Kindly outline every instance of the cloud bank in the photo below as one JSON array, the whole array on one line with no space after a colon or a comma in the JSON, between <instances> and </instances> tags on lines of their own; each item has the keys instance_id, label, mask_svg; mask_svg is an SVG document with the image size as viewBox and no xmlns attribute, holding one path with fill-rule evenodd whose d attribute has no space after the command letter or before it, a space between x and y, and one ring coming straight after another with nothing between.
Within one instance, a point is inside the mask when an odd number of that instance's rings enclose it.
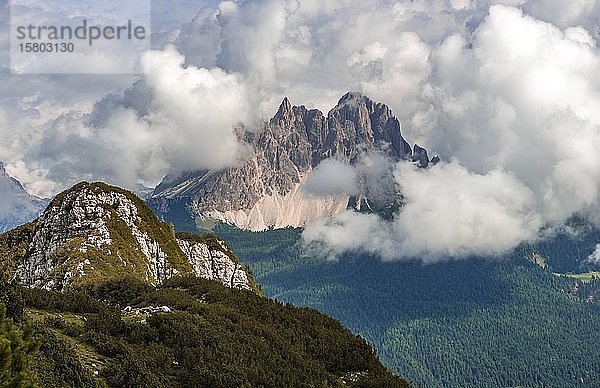
<instances>
[{"instance_id":1,"label":"cloud bank","mask_svg":"<svg viewBox=\"0 0 600 388\"><path fill-rule=\"evenodd\" d=\"M456 162L444 163L427 170L420 169L413 165L402 162L397 165L394 175L395 181L403 195L404 207L390 220L384 220L373 214L364 214L348 211L337 216L332 220L324 219L308 226L303 234L304 241L311 249L331 257L345 251L360 250L379 255L388 260L404 258L418 258L426 262L455 258L475 256L497 256L536 235L542 225L542 219L534 210L535 204L533 193L510 174L502 170L496 170L483 174L471 173Z\"/></svg>"},{"instance_id":2,"label":"cloud bank","mask_svg":"<svg viewBox=\"0 0 600 388\"><path fill-rule=\"evenodd\" d=\"M392 222L365 220L373 233L387 235L385 245L368 236L366 245L358 242L350 249L364 249L387 258L421 258L428 260L439 257L497 256L515 247L522 241L536 239L542 226L562 222L576 213L586 215L597 212L600 192L600 158L597 151L600 146L600 90L597 77L600 61L595 39L582 27L560 28L527 15L513 7L493 6L468 41L461 34L453 34L432 49L429 58L431 73L422 90L428 90L428 110L417 112L412 118L419 118L425 145L454 162L420 172L400 164L395 171L396 182L407 202ZM308 244L320 244L328 255L351 248L336 249L336 242L329 243L329 228L338 231L343 224L347 234L364 233L363 229L352 230L364 216L347 214L340 219L309 226L304 236Z\"/></svg>"},{"instance_id":3,"label":"cloud bank","mask_svg":"<svg viewBox=\"0 0 600 388\"><path fill-rule=\"evenodd\" d=\"M373 216L344 214L331 221L323 221L306 229L305 238L331 255L350 249L364 249L393 260L415 255L430 260L437 256L499 255L522 240L535 239L541 226L561 222L575 213L591 215L598 210L600 187L600 80L600 56L598 51L600 2L592 0L415 1L285 1L254 1L194 2L193 18L176 30L171 16L155 46L157 50L145 57L147 75L124 89L114 79L109 89L98 77L92 88L83 88L83 82L55 78L19 79L0 73L11 91L0 97L0 156L28 187L45 196L81 179L101 179L131 187L138 181L155 184L165 172L233 165L244 157L245 148L235 140L235 127L243 121L248 129L256 127L256 120L271 115L283 97L327 111L348 90L358 90L390 106L403 123L403 136L451 162L423 171L404 166L395 166L375 155L351 171L332 163L317 170L311 191L353 191L354 175L358 189L386 198L399 188L405 197L405 208L390 222ZM326 178L343 170L338 182ZM343 234L354 238L341 242Z\"/></svg>"},{"instance_id":4,"label":"cloud bank","mask_svg":"<svg viewBox=\"0 0 600 388\"><path fill-rule=\"evenodd\" d=\"M249 107L246 100L245 87L237 75L226 73L219 69L210 70L193 67L182 68L184 58L174 48L170 47L163 51L147 52L141 61L145 72L144 84L137 83L122 96L110 96L97 105L96 110L86 117L74 114L62 116L52 122L42 135L40 157L49 161L55 167L48 173L47 178L59 180L103 179L121 185L130 186L139 180L152 183L161 179L174 165L181 169L204 168L221 168L236 165L246 152L235 136L235 128L248 117Z\"/></svg>"}]
</instances>

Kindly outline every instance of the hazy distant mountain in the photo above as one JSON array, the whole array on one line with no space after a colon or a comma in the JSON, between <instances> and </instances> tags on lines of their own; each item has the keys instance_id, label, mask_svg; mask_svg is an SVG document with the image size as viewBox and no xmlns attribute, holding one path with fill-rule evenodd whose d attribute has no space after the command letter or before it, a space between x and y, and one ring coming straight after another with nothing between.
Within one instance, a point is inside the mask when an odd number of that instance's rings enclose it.
<instances>
[{"instance_id":1,"label":"hazy distant mountain","mask_svg":"<svg viewBox=\"0 0 600 388\"><path fill-rule=\"evenodd\" d=\"M355 202L347 195L320 197L313 196L301 190L301 186L319 163L328 158L334 158L351 164L356 163L365 152L379 150L395 160L405 160L414 162L425 168L430 162L426 150L416 145L412 148L402 136L400 122L386 105L374 102L367 97L358 93L346 93L327 115L316 109L309 110L304 106L292 106L288 98L284 99L275 116L268 121L260 133L247 133L244 140L254 147L255 151L242 167L219 170L206 170L186 172L178 176L167 176L152 194L148 204L162 217L169 220L188 212L192 218L220 220L244 229L263 230L271 227L302 226L322 216L331 216L344 210Z\"/></svg>"},{"instance_id":2,"label":"hazy distant mountain","mask_svg":"<svg viewBox=\"0 0 600 388\"><path fill-rule=\"evenodd\" d=\"M18 180L8 175L2 162L0 162L0 233L32 220L38 216L47 204L47 200L31 195L27 192Z\"/></svg>"}]
</instances>

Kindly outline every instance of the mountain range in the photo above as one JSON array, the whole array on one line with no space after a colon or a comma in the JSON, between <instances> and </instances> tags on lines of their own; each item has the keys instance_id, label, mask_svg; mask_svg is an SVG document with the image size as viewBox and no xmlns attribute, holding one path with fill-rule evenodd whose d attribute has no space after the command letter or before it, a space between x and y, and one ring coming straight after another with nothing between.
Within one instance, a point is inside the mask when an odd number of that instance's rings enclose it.
<instances>
[{"instance_id":1,"label":"mountain range","mask_svg":"<svg viewBox=\"0 0 600 388\"><path fill-rule=\"evenodd\" d=\"M102 183L80 183L48 202L30 195L0 166L0 187L7 212L1 218L9 231L0 235L0 322L4 303L10 315L32 324L44 341L32 367L43 386L188 386L194 383L209 386L316 386L403 386L407 384L387 372L364 339L354 335L332 319L302 305L330 315L369 341L387 366L396 373L426 386L598 386L600 355L588 345L600 339L598 264L586 260L599 241L600 231L577 216L568 221L566 228L541 241L523 243L500 260L481 257L425 265L415 262L386 262L363 252L348 252L334 262L301 252L301 227L313 220L349 209L385 214L380 207L390 205L371 193L316 196L307 192L303 186L324 160L333 159L357 168L368 153L381 155L392 163L403 161L427 169L440 158L430 158L426 149L403 139L400 123L388 107L357 93L347 93L328 114L291 104L287 97L260 132L244 132L241 139L255 150L242 166L218 170L190 171L164 178L145 202L130 192ZM395 212L401 204L401 193L394 192L392 208ZM192 234L206 228L221 236ZM145 196L148 188L138 186L135 191Z\"/></svg>"},{"instance_id":2,"label":"mountain range","mask_svg":"<svg viewBox=\"0 0 600 388\"><path fill-rule=\"evenodd\" d=\"M302 226L323 216L333 216L358 202L347 194L320 196L313 195L303 190L303 185L314 170L322 161L331 158L352 165L358 163L365 154L376 151L395 161L403 160L415 163L424 168L432 162L436 163L440 158L429 159L427 150L415 144L412 148L402 135L400 122L385 104L375 102L360 93L350 92L341 97L337 105L326 115L316 109L308 109L304 106L293 106L286 97L274 116L265 123L261 131L243 134L243 141L252 146L254 151L241 167L216 170L188 171L178 175L166 176L153 192L148 202L161 218L172 221L182 216L203 221L216 220L254 231L276 228Z\"/></svg>"}]
</instances>

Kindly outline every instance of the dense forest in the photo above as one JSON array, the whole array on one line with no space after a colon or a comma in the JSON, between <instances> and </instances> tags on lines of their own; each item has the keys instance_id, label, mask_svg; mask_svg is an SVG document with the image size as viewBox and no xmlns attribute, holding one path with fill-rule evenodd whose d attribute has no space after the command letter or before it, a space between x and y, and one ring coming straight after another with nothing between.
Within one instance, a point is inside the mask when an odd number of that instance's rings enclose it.
<instances>
[{"instance_id":1,"label":"dense forest","mask_svg":"<svg viewBox=\"0 0 600 388\"><path fill-rule=\"evenodd\" d=\"M405 382L395 377L383 367L366 341L345 328L337 321L311 309L295 307L258 296L253 292L227 288L213 281L195 278L173 278L157 289L133 278L118 278L87 285L79 289L59 292L22 288L3 282L0 293L0 386L5 386L148 387L258 387L308 386L321 387L350 386L406 386Z\"/></svg>"},{"instance_id":2,"label":"dense forest","mask_svg":"<svg viewBox=\"0 0 600 388\"><path fill-rule=\"evenodd\" d=\"M524 245L505 258L493 260L476 259L424 265L417 261L384 263L379 259L361 254L348 254L333 262L304 256L299 246L300 229L273 230L259 233L243 232L220 224L214 232L225 238L242 261L249 263L265 294L281 301L315 308L338 319L353 331L363 336L374 346L383 362L397 374L424 386L600 386L600 353L596 345L600 340L600 306L597 301L600 281L592 279L588 282L556 275L557 270L578 271L585 267L580 254L592 252L599 235L578 235L576 239L562 233L555 241ZM545 264L533 262L531 254L535 252L547 259Z\"/></svg>"}]
</instances>

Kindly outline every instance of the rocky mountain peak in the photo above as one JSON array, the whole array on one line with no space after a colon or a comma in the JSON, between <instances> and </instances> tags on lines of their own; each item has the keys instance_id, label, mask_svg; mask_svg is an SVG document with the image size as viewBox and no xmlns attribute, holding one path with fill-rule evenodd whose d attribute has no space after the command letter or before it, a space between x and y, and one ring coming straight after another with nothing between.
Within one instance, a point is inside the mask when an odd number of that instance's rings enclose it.
<instances>
[{"instance_id":1,"label":"rocky mountain peak","mask_svg":"<svg viewBox=\"0 0 600 388\"><path fill-rule=\"evenodd\" d=\"M393 114L391 109L385 104L375 102L365 95L359 92L348 92L340 98L337 104L332 110L332 112L343 110L349 111L356 110L366 112L370 115L376 113L380 115L384 115L390 118L395 117Z\"/></svg>"},{"instance_id":2,"label":"rocky mountain peak","mask_svg":"<svg viewBox=\"0 0 600 388\"><path fill-rule=\"evenodd\" d=\"M338 102L337 106L348 105L355 104L353 105L372 103L371 99L362 93L353 91L349 91L340 98Z\"/></svg>"},{"instance_id":3,"label":"rocky mountain peak","mask_svg":"<svg viewBox=\"0 0 600 388\"><path fill-rule=\"evenodd\" d=\"M342 96L335 107L331 109L328 116L342 116L346 120L354 121L358 118L360 114L368 114L372 113L375 104L368 97L357 92L349 92Z\"/></svg>"},{"instance_id":4,"label":"rocky mountain peak","mask_svg":"<svg viewBox=\"0 0 600 388\"><path fill-rule=\"evenodd\" d=\"M158 284L175 275L194 275L218 281L230 287L251 289L255 288L246 269L240 265L224 242L215 237L195 241L187 236L178 237L170 225L160 222L144 202L130 192L101 183L82 182L54 198L44 213L33 223L29 237L25 241L23 249L27 254L16 269L15 278L26 286L52 289L62 289L68 286L84 284L94 278L104 278L130 276L142 279L152 284ZM20 233L16 230L8 233Z\"/></svg>"},{"instance_id":5,"label":"rocky mountain peak","mask_svg":"<svg viewBox=\"0 0 600 388\"><path fill-rule=\"evenodd\" d=\"M306 113L307 109L303 106L293 106L290 101L287 97L285 97L279 107L276 113L269 121L270 127L277 126L288 130L298 123L298 121L302 121L302 116Z\"/></svg>"},{"instance_id":6,"label":"rocky mountain peak","mask_svg":"<svg viewBox=\"0 0 600 388\"><path fill-rule=\"evenodd\" d=\"M356 153L356 146L365 146L369 148L376 148L387 149L387 153L392 157L397 159L408 160L412 159L412 151L410 145L402 138L400 121L394 116L391 110L387 105L375 102L358 92L348 92L340 99L338 103L328 114L328 122L330 127L340 129L336 131L336 148L341 149L342 154Z\"/></svg>"},{"instance_id":7,"label":"rocky mountain peak","mask_svg":"<svg viewBox=\"0 0 600 388\"><path fill-rule=\"evenodd\" d=\"M347 208L349 197L321 198L307 194L301 188L303 183L317 166L328 157L352 164L357 163L364 154L373 151L384 153L393 160L413 162L413 148L403 139L400 122L387 105L375 102L359 92L348 92L339 99L338 104L325 115L317 109L308 110L304 105L294 106L287 97L283 99L275 115L264 124L263 130L247 138L256 152L240 167L216 171L202 171L188 172L177 177L169 176L154 190L149 202L162 218L172 220L171 215L188 213L194 220L198 215L203 219L214 219L233 224L243 229L262 230L272 227L301 226L323 216L331 216ZM418 157L424 168L426 154L418 148Z\"/></svg>"},{"instance_id":8,"label":"rocky mountain peak","mask_svg":"<svg viewBox=\"0 0 600 388\"><path fill-rule=\"evenodd\" d=\"M275 116L276 117L282 117L292 113L292 105L288 97L284 97L284 98L281 103Z\"/></svg>"}]
</instances>

